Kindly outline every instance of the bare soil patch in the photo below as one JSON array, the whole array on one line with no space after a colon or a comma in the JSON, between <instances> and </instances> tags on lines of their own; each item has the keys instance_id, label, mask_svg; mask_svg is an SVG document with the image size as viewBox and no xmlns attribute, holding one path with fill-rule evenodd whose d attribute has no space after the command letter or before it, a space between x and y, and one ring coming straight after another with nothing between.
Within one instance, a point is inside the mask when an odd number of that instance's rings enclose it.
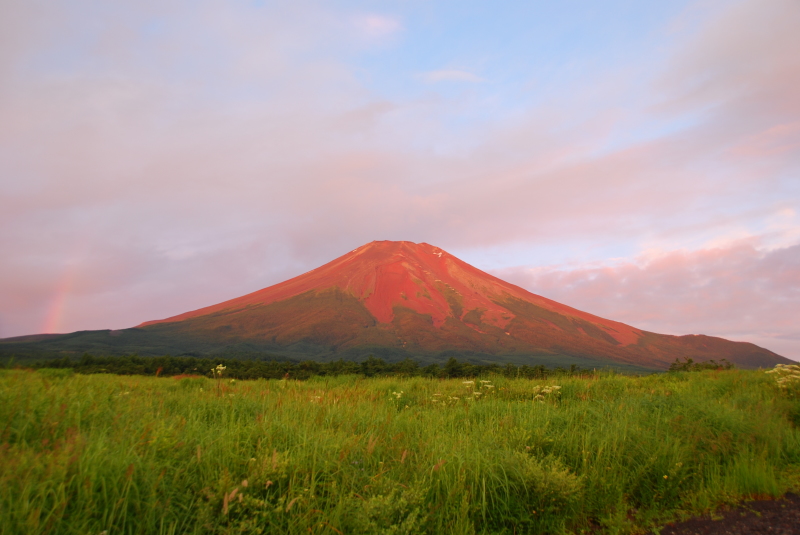
<instances>
[{"instance_id":1,"label":"bare soil patch","mask_svg":"<svg viewBox=\"0 0 800 535\"><path fill-rule=\"evenodd\" d=\"M742 535L759 534L782 535L800 535L800 497L796 494L790 493L777 500L760 500L747 502L729 510L719 512L712 517L707 515L690 519L686 521L668 525L662 528L659 535Z\"/></svg>"}]
</instances>

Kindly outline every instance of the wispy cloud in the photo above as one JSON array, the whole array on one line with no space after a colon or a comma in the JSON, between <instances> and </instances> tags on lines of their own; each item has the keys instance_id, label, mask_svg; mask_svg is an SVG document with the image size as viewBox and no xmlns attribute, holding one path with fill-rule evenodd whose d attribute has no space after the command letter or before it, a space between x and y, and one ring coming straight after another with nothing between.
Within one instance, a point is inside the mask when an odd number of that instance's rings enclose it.
<instances>
[{"instance_id":1,"label":"wispy cloud","mask_svg":"<svg viewBox=\"0 0 800 535\"><path fill-rule=\"evenodd\" d=\"M362 32L366 36L370 38L384 38L396 34L402 30L403 26L399 18L391 16L378 14L366 14L358 16L354 19L356 28Z\"/></svg>"}]
</instances>

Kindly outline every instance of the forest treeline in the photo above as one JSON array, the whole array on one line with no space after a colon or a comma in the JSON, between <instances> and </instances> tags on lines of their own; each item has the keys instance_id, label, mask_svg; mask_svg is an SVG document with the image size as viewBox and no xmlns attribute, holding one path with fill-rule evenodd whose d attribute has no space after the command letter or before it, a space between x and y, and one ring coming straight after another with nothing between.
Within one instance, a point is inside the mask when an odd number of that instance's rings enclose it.
<instances>
[{"instance_id":1,"label":"forest treeline","mask_svg":"<svg viewBox=\"0 0 800 535\"><path fill-rule=\"evenodd\" d=\"M707 361L696 362L691 358L684 358L683 360L677 359L670 367L668 371L672 372L687 371L720 370L728 370L734 368L734 365L726 359L722 359L718 362L712 359Z\"/></svg>"},{"instance_id":2,"label":"forest treeline","mask_svg":"<svg viewBox=\"0 0 800 535\"><path fill-rule=\"evenodd\" d=\"M323 363L313 361L243 360L219 358L176 357L170 356L153 357L127 356L95 356L87 353L78 359L62 358L19 364L26 368L41 369L69 369L81 374L106 373L125 375L165 376L194 375L213 377L212 369L220 365L225 367L224 376L235 379L279 379L286 378L302 380L317 376L362 375L367 377L396 375L405 377L424 376L438 378L474 377L493 374L521 378L542 379L552 376L571 376L592 374L596 371L577 366L549 368L543 365L487 364L476 364L460 361L452 357L442 365L436 364L423 365L411 359L390 363L380 358L371 356L360 362L341 360ZM15 367L15 363L9 360L5 367Z\"/></svg>"}]
</instances>

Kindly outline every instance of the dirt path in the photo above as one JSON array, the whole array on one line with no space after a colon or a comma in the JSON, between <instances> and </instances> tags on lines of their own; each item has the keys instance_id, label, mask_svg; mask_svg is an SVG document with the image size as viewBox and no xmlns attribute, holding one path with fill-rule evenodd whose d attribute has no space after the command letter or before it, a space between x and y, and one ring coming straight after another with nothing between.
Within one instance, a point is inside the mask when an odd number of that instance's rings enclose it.
<instances>
[{"instance_id":1,"label":"dirt path","mask_svg":"<svg viewBox=\"0 0 800 535\"><path fill-rule=\"evenodd\" d=\"M686 521L666 526L660 531L660 535L744 535L759 534L782 535L800 535L800 496L791 493L779 500L768 500L747 502L731 510L719 513L722 518L718 520L713 520L708 516L694 518Z\"/></svg>"}]
</instances>

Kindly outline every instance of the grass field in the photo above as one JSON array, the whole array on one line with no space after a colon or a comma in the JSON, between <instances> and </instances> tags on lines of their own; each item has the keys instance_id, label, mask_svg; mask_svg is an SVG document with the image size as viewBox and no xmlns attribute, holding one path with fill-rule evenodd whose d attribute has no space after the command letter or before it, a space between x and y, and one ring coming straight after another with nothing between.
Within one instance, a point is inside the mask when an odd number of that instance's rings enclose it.
<instances>
[{"instance_id":1,"label":"grass field","mask_svg":"<svg viewBox=\"0 0 800 535\"><path fill-rule=\"evenodd\" d=\"M759 371L715 371L630 377L611 374L537 381L491 377L462 380L340 377L293 381L248 381L71 374L69 370L0 370L0 534L69 533L82 534L151 533L384 533L530 533L635 532L746 497L777 496L797 485L800 468L800 402L782 393L771 376Z\"/></svg>"}]
</instances>

